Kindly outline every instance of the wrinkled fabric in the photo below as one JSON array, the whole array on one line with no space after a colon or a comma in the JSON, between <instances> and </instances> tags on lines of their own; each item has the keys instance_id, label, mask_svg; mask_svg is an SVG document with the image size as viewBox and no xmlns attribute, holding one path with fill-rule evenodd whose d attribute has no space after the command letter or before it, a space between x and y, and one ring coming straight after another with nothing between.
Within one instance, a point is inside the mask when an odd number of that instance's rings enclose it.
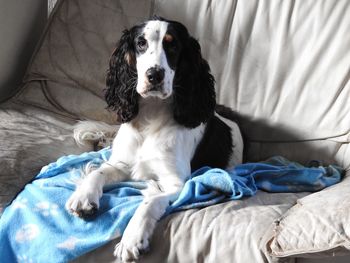
<instances>
[{"instance_id":1,"label":"wrinkled fabric","mask_svg":"<svg viewBox=\"0 0 350 263\"><path fill-rule=\"evenodd\" d=\"M350 34L346 33L350 27L350 19L347 15L350 11L349 0L327 1L306 0L302 1L257 1L232 0L226 1L200 0L141 0L137 1L123 0L87 1L81 0L60 1L60 6L51 18L49 27L26 75L25 83L39 82L41 87L26 85L16 99L52 109L53 105L47 105L47 95L61 107L55 109L60 112L65 111L81 117L106 121L113 121L113 116L104 111L103 92L109 59L124 29L129 28L155 14L183 23L189 31L200 43L203 56L208 62L216 80L217 102L231 107L242 115L242 128L250 139L256 141L297 141L330 138L350 134L350 105L347 101L350 94L349 69L350 51ZM76 103L83 97L85 103ZM328 150L320 149L325 156Z\"/></svg>"},{"instance_id":2,"label":"wrinkled fabric","mask_svg":"<svg viewBox=\"0 0 350 263\"><path fill-rule=\"evenodd\" d=\"M20 261L22 257L39 262L66 262L105 244L109 241L121 236L139 204L143 199L141 191L147 187L147 182L124 182L113 185L106 186L100 204L100 208L97 214L91 218L84 220L73 216L64 209L65 203L75 189L75 183L80 177L82 168L89 163L97 167L110 158L111 148L106 148L100 151L61 157L55 162L44 167L32 183L27 186L5 210L0 220L0 253L6 262ZM194 172L186 183L177 200L168 207L166 214L181 210L205 207L229 200L235 200L255 195L258 188L272 192L290 192L317 191L340 181L342 170L335 166L312 168L306 168L299 164L290 162L281 157L275 157L263 163L250 163L238 165L234 169L227 171L215 168L204 167ZM42 245L48 238L51 242L43 247Z\"/></svg>"},{"instance_id":3,"label":"wrinkled fabric","mask_svg":"<svg viewBox=\"0 0 350 263\"><path fill-rule=\"evenodd\" d=\"M300 257L311 256L310 251L316 252L318 257L330 255L347 255L346 250L350 250L350 242L349 238L350 234L350 206L350 173L348 170L347 175L341 183L333 186L324 190L307 196L298 200L297 204L290 209L274 223L274 235L267 244L268 249L273 256L278 257L289 257L287 256Z\"/></svg>"},{"instance_id":4,"label":"wrinkled fabric","mask_svg":"<svg viewBox=\"0 0 350 263\"><path fill-rule=\"evenodd\" d=\"M58 115L48 111L20 104L8 103L9 104L0 106L0 215L4 206L13 199L16 194L30 181L37 175L42 167L56 160L61 156L69 154L79 154L93 149L90 146L78 147L75 142L73 136L73 126L74 120L70 119L63 115Z\"/></svg>"}]
</instances>

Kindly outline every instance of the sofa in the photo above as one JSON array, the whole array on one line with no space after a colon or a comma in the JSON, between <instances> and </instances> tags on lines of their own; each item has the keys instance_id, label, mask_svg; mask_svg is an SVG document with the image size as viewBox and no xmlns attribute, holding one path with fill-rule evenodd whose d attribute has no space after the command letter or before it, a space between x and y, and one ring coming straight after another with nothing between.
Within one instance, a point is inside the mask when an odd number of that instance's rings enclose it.
<instances>
[{"instance_id":1,"label":"sofa","mask_svg":"<svg viewBox=\"0 0 350 263\"><path fill-rule=\"evenodd\" d=\"M93 145L77 146L73 137L73 125L80 120L96 120L114 124L116 119L112 112L107 111L103 96L106 72L110 55L123 30L155 14L183 22L201 45L203 55L208 61L216 81L217 101L239 112L239 125L246 139L246 161L261 161L277 155L305 164L314 160L324 164L337 164L347 171L342 181L338 184L315 193L269 193L260 191L253 197L226 202L200 209L193 209L172 214L160 221L151 242L151 250L141 258L142 262L350 262L350 146L350 33L350 2L346 0L331 1L255 0L90 0L59 0L51 14L43 34L33 55L22 83L15 95L0 104L0 210L47 164L64 155L93 151ZM75 262L114 262L113 248L117 241L112 242L76 259ZM7 92L18 88L9 86Z\"/></svg>"}]
</instances>

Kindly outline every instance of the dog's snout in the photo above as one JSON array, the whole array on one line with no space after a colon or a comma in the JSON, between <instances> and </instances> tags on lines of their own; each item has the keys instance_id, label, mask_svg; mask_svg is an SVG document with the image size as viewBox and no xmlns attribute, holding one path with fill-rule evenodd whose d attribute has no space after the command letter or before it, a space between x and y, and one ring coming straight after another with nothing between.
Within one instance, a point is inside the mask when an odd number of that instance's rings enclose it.
<instances>
[{"instance_id":1,"label":"dog's snout","mask_svg":"<svg viewBox=\"0 0 350 263\"><path fill-rule=\"evenodd\" d=\"M151 67L153 68L149 68L146 72L146 76L148 80L152 85L156 85L162 82L164 78L164 69L159 67Z\"/></svg>"}]
</instances>

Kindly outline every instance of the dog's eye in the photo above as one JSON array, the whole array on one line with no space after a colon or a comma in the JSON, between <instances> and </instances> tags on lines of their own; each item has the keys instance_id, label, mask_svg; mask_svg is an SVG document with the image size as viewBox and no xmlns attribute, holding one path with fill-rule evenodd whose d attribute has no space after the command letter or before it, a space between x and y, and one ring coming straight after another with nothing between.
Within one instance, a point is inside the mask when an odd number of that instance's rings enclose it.
<instances>
[{"instance_id":1,"label":"dog's eye","mask_svg":"<svg viewBox=\"0 0 350 263\"><path fill-rule=\"evenodd\" d=\"M145 39L141 38L137 41L137 47L140 51L144 51L147 47L147 41Z\"/></svg>"}]
</instances>

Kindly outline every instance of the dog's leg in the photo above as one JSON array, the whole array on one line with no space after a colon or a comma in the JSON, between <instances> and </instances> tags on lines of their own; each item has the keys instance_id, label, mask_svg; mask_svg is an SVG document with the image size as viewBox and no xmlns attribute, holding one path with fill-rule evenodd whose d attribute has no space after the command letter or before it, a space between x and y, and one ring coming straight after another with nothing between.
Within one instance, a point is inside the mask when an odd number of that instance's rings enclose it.
<instances>
[{"instance_id":1,"label":"dog's leg","mask_svg":"<svg viewBox=\"0 0 350 263\"><path fill-rule=\"evenodd\" d=\"M131 219L124 232L121 241L115 247L114 255L123 261L135 260L139 258L140 254L147 251L149 247L149 242L155 228L157 222L164 214L170 202L176 200L184 184L180 181L172 184L167 183L163 185L161 183L159 186L162 191L155 194L153 189L153 195L147 196L146 195L144 200L140 205Z\"/></svg>"},{"instance_id":2,"label":"dog's leg","mask_svg":"<svg viewBox=\"0 0 350 263\"><path fill-rule=\"evenodd\" d=\"M97 169L88 174L77 186L75 191L66 203L66 209L73 214L82 217L92 215L99 207L99 199L101 198L103 190L103 186L110 183L123 181L129 178L130 172L130 165L133 161L135 147L137 147L137 142L134 137L130 135L130 129L127 125L122 125L115 139L114 138L112 153L110 159L105 163L104 163Z\"/></svg>"},{"instance_id":3,"label":"dog's leg","mask_svg":"<svg viewBox=\"0 0 350 263\"><path fill-rule=\"evenodd\" d=\"M190 161L193 155L194 149L197 145L202 135L204 127L200 126L194 130L184 129L162 129L161 133L149 138L145 141L141 150L141 155L147 157L141 161L144 164L137 168L143 170L143 165L146 166L146 172L156 175L158 187L149 187L144 193L144 200L140 205L131 219L124 232L120 243L116 245L114 255L124 261L137 259L141 253L148 249L150 239L152 236L157 222L164 214L170 202L175 201L181 191L186 180L191 172Z\"/></svg>"}]
</instances>

